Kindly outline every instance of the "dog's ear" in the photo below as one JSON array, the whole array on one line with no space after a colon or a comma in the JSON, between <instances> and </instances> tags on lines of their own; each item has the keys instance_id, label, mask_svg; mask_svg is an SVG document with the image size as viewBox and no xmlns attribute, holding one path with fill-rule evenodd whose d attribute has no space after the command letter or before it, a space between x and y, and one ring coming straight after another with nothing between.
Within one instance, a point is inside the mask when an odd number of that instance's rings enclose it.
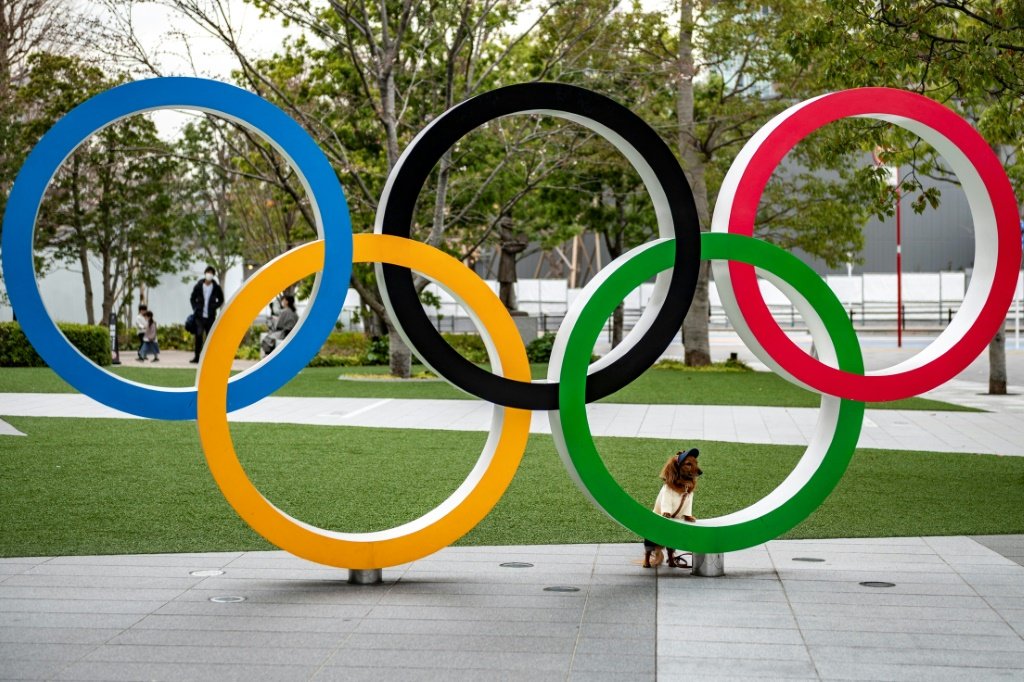
<instances>
[{"instance_id":1,"label":"dog's ear","mask_svg":"<svg viewBox=\"0 0 1024 682\"><path fill-rule=\"evenodd\" d=\"M697 475L700 476L704 473L703 472L698 466L697 473Z\"/></svg>"},{"instance_id":2,"label":"dog's ear","mask_svg":"<svg viewBox=\"0 0 1024 682\"><path fill-rule=\"evenodd\" d=\"M660 476L661 480L667 483L675 479L678 470L676 466L677 460L675 456L671 456L666 462L661 471Z\"/></svg>"}]
</instances>

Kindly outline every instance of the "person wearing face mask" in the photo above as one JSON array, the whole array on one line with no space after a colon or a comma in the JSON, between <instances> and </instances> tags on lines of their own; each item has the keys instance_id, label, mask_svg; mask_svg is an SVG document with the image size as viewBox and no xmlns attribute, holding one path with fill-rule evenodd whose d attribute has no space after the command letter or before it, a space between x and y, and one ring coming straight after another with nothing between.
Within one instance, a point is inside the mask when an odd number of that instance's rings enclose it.
<instances>
[{"instance_id":1,"label":"person wearing face mask","mask_svg":"<svg viewBox=\"0 0 1024 682\"><path fill-rule=\"evenodd\" d=\"M215 320L217 311L225 301L222 289L216 279L216 271L212 266L208 266L205 271L203 279L196 283L190 297L190 303L192 308L196 326L195 341L195 355L189 362L198 363L205 339L209 332Z\"/></svg>"}]
</instances>

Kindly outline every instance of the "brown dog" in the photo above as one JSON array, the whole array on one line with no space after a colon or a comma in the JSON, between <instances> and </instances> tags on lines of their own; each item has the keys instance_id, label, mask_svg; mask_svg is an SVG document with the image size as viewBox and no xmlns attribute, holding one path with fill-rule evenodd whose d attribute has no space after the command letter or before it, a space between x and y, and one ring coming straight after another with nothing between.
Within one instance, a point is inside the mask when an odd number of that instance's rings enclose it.
<instances>
[{"instance_id":1,"label":"brown dog","mask_svg":"<svg viewBox=\"0 0 1024 682\"><path fill-rule=\"evenodd\" d=\"M703 473L698 464L699 449L693 448L687 451L679 451L667 461L662 470L660 476L664 484L654 505L654 512L669 518L680 519L687 522L693 522L697 520L692 514L692 506L693 494L697 486L697 479ZM644 539L645 551L644 568L660 565L662 558L662 549L667 550L668 566L685 569L688 565L682 556L676 556L673 548L665 548L649 540Z\"/></svg>"}]
</instances>

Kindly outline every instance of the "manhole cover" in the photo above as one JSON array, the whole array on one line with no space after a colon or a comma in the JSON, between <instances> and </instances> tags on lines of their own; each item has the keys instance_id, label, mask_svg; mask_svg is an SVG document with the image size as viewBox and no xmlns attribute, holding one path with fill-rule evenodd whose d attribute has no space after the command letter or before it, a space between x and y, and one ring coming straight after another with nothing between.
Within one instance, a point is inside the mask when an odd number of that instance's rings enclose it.
<instances>
[{"instance_id":1,"label":"manhole cover","mask_svg":"<svg viewBox=\"0 0 1024 682\"><path fill-rule=\"evenodd\" d=\"M531 563L521 562L506 562L500 564L501 567L518 568L528 568L535 566Z\"/></svg>"},{"instance_id":2,"label":"manhole cover","mask_svg":"<svg viewBox=\"0 0 1024 682\"><path fill-rule=\"evenodd\" d=\"M882 581L864 581L859 583L862 586L876 588L886 588L895 587L894 583Z\"/></svg>"},{"instance_id":3,"label":"manhole cover","mask_svg":"<svg viewBox=\"0 0 1024 682\"><path fill-rule=\"evenodd\" d=\"M825 562L825 559L820 558L808 557L795 557L791 560L802 562Z\"/></svg>"},{"instance_id":4,"label":"manhole cover","mask_svg":"<svg viewBox=\"0 0 1024 682\"><path fill-rule=\"evenodd\" d=\"M245 601L245 597L241 596L215 596L217 597L212 597L208 600L215 603L234 603L241 602Z\"/></svg>"},{"instance_id":5,"label":"manhole cover","mask_svg":"<svg viewBox=\"0 0 1024 682\"><path fill-rule=\"evenodd\" d=\"M189 575L195 577L211 577L223 575L225 571L219 570L196 570L190 572Z\"/></svg>"},{"instance_id":6,"label":"manhole cover","mask_svg":"<svg viewBox=\"0 0 1024 682\"><path fill-rule=\"evenodd\" d=\"M580 588L572 586L551 586L543 588L544 591L555 592L579 592Z\"/></svg>"}]
</instances>

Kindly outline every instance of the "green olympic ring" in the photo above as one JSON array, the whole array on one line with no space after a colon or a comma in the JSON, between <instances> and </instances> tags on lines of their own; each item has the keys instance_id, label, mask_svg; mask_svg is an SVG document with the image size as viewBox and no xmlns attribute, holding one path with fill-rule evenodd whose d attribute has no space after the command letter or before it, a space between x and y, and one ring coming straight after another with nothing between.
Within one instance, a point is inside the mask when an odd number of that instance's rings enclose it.
<instances>
[{"instance_id":1,"label":"green olympic ring","mask_svg":"<svg viewBox=\"0 0 1024 682\"><path fill-rule=\"evenodd\" d=\"M775 490L751 506L725 516L686 523L659 516L632 498L613 478L596 449L587 419L585 396L587 370L592 350L608 317L630 291L673 265L674 251L672 239L650 242L622 256L588 286L581 296L585 301L562 326L556 340L549 368L549 379L559 379L559 410L550 412L552 431L562 460L582 491L604 512L626 528L661 545L705 553L719 553L752 547L781 535L808 517L829 495L841 479L854 453L864 418L864 403L823 395L817 431L797 466ZM863 359L855 332L839 299L813 270L793 255L765 241L730 233L705 233L701 235L701 259L739 261L757 267L793 300L807 321L822 361L835 363L842 371L863 374Z\"/></svg>"}]
</instances>

